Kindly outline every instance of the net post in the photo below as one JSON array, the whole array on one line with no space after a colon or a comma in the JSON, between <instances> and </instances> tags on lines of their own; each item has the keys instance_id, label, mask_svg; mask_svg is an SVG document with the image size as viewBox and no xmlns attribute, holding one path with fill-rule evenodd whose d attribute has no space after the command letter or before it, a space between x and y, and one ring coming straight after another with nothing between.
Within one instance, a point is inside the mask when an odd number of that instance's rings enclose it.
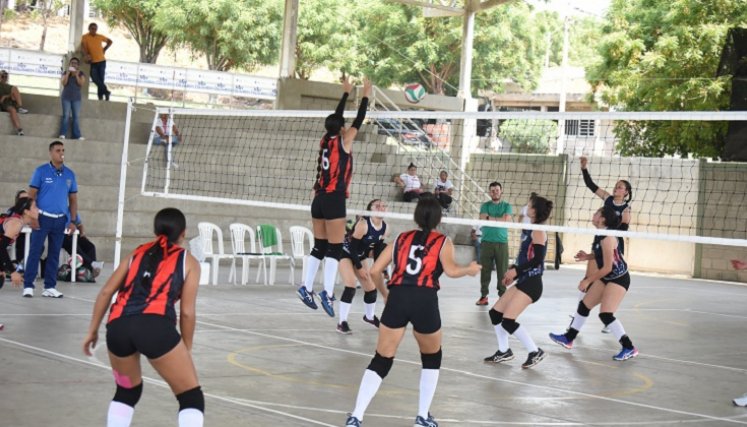
<instances>
[{"instance_id":1,"label":"net post","mask_svg":"<svg viewBox=\"0 0 747 427\"><path fill-rule=\"evenodd\" d=\"M704 178L704 174L706 167L706 159L699 159L698 164L698 187L696 220L696 236L703 236L704 226L703 222L705 213L705 199L706 183ZM703 244L696 242L694 255L693 270L692 274L694 278L700 278L702 274L702 266Z\"/></svg>"},{"instance_id":2,"label":"net post","mask_svg":"<svg viewBox=\"0 0 747 427\"><path fill-rule=\"evenodd\" d=\"M115 235L115 247L113 264L115 270L120 262L122 237L124 204L125 203L126 183L128 160L128 153L132 113L133 107L133 100L130 96L128 100L126 113L125 128L121 161L117 214L116 230Z\"/></svg>"}]
</instances>

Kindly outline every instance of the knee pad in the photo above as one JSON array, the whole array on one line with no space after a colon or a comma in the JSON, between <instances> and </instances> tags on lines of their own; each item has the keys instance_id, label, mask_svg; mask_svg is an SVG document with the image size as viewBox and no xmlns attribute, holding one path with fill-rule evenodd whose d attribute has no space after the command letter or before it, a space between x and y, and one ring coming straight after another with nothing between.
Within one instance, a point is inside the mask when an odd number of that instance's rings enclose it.
<instances>
[{"instance_id":1,"label":"knee pad","mask_svg":"<svg viewBox=\"0 0 747 427\"><path fill-rule=\"evenodd\" d=\"M577 313L581 316L586 317L588 317L590 313L590 309L582 302L584 301L580 301L577 309Z\"/></svg>"},{"instance_id":2,"label":"knee pad","mask_svg":"<svg viewBox=\"0 0 747 427\"><path fill-rule=\"evenodd\" d=\"M342 294L341 298L341 302L348 303L352 303L354 296L356 292L356 289L354 288L345 287Z\"/></svg>"},{"instance_id":3,"label":"knee pad","mask_svg":"<svg viewBox=\"0 0 747 427\"><path fill-rule=\"evenodd\" d=\"M503 313L499 312L495 309L491 308L488 313L490 317L492 325L497 325L501 323L503 319Z\"/></svg>"},{"instance_id":4,"label":"knee pad","mask_svg":"<svg viewBox=\"0 0 747 427\"><path fill-rule=\"evenodd\" d=\"M176 397L179 403L179 411L190 408L198 410L204 413L204 396L200 386L197 387L176 395Z\"/></svg>"},{"instance_id":5,"label":"knee pad","mask_svg":"<svg viewBox=\"0 0 747 427\"><path fill-rule=\"evenodd\" d=\"M339 261L341 257L343 249L343 244L341 243L336 243L334 244L329 244L327 250L326 257L331 258L332 258Z\"/></svg>"},{"instance_id":6,"label":"knee pad","mask_svg":"<svg viewBox=\"0 0 747 427\"><path fill-rule=\"evenodd\" d=\"M423 369L440 369L441 365L442 357L442 351L440 348L437 353L429 354L425 354L421 352L421 360Z\"/></svg>"},{"instance_id":7,"label":"knee pad","mask_svg":"<svg viewBox=\"0 0 747 427\"><path fill-rule=\"evenodd\" d=\"M394 358L388 358L381 356L377 351L374 356L367 369L368 369L374 372L382 379L386 377L392 366Z\"/></svg>"},{"instance_id":8,"label":"knee pad","mask_svg":"<svg viewBox=\"0 0 747 427\"><path fill-rule=\"evenodd\" d=\"M135 407L139 400L141 396L143 388L143 383L139 384L140 385L130 388L125 388L117 384L116 392L112 400L122 403L131 407Z\"/></svg>"},{"instance_id":9,"label":"knee pad","mask_svg":"<svg viewBox=\"0 0 747 427\"><path fill-rule=\"evenodd\" d=\"M320 260L324 258L328 248L328 240L324 239L320 239L314 238L314 246L311 251L310 255Z\"/></svg>"},{"instance_id":10,"label":"knee pad","mask_svg":"<svg viewBox=\"0 0 747 427\"><path fill-rule=\"evenodd\" d=\"M599 316L600 319L604 324L606 326L614 322L616 319L613 314L614 313L603 312L605 313L600 313Z\"/></svg>"},{"instance_id":11,"label":"knee pad","mask_svg":"<svg viewBox=\"0 0 747 427\"><path fill-rule=\"evenodd\" d=\"M515 321L515 319L512 319L504 318L501 324L504 329L510 334L512 334L519 328L520 324Z\"/></svg>"},{"instance_id":12,"label":"knee pad","mask_svg":"<svg viewBox=\"0 0 747 427\"><path fill-rule=\"evenodd\" d=\"M364 303L368 304L372 304L376 302L377 300L377 293L376 289L371 291L366 291L364 294Z\"/></svg>"}]
</instances>

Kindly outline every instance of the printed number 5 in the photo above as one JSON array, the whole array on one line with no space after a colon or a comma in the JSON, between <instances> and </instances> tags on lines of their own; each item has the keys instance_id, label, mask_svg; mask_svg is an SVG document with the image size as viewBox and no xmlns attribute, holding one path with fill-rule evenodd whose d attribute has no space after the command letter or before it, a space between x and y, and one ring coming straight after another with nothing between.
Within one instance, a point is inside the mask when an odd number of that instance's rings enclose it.
<instances>
[{"instance_id":1,"label":"printed number 5","mask_svg":"<svg viewBox=\"0 0 747 427\"><path fill-rule=\"evenodd\" d=\"M322 166L323 170L329 170L330 166L330 161L328 157L328 149L323 149L322 156Z\"/></svg>"},{"instance_id":2,"label":"printed number 5","mask_svg":"<svg viewBox=\"0 0 747 427\"><path fill-rule=\"evenodd\" d=\"M422 268L422 259L416 256L416 252L423 249L423 246L419 245L416 245L411 247L409 258L406 268L406 272L411 275L415 275L419 274L419 273Z\"/></svg>"}]
</instances>

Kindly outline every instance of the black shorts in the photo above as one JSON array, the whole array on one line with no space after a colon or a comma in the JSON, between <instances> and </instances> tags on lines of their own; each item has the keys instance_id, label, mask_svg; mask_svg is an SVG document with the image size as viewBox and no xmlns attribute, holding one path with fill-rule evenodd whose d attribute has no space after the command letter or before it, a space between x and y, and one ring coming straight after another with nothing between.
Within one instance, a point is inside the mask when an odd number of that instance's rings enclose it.
<instances>
[{"instance_id":1,"label":"black shorts","mask_svg":"<svg viewBox=\"0 0 747 427\"><path fill-rule=\"evenodd\" d=\"M630 283L630 278L629 273L625 273L624 275L614 279L610 279L602 278L601 280L605 285L609 283L617 284L618 285L623 287L626 291L629 289Z\"/></svg>"},{"instance_id":2,"label":"black shorts","mask_svg":"<svg viewBox=\"0 0 747 427\"><path fill-rule=\"evenodd\" d=\"M519 283L515 284L516 288L530 297L533 303L536 303L540 298L543 292L543 287L542 276L533 276L525 279Z\"/></svg>"},{"instance_id":3,"label":"black shorts","mask_svg":"<svg viewBox=\"0 0 747 427\"><path fill-rule=\"evenodd\" d=\"M389 295L381 317L381 323L390 328L402 328L411 322L415 331L424 334L435 333L441 329L441 321L438 300L437 289L411 286L390 286Z\"/></svg>"},{"instance_id":4,"label":"black shorts","mask_svg":"<svg viewBox=\"0 0 747 427\"><path fill-rule=\"evenodd\" d=\"M342 258L353 260L352 256L348 251L344 250L341 253L341 259L344 259ZM358 259L362 262L369 257L366 255L369 253L367 252L364 253L359 255Z\"/></svg>"},{"instance_id":5,"label":"black shorts","mask_svg":"<svg viewBox=\"0 0 747 427\"><path fill-rule=\"evenodd\" d=\"M330 220L344 218L346 217L346 198L344 192L335 192L333 193L318 193L314 198L311 205L311 212L312 218Z\"/></svg>"},{"instance_id":6,"label":"black shorts","mask_svg":"<svg viewBox=\"0 0 747 427\"><path fill-rule=\"evenodd\" d=\"M138 352L150 359L155 359L164 355L176 347L181 339L173 320L161 315L149 314L136 315L120 317L107 324L106 340L109 351L117 357L126 357Z\"/></svg>"}]
</instances>

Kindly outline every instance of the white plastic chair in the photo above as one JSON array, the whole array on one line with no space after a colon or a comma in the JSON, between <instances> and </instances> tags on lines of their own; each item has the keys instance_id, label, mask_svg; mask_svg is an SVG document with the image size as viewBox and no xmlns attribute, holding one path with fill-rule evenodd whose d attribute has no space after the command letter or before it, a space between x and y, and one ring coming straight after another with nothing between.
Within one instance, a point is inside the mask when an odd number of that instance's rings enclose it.
<instances>
[{"instance_id":1,"label":"white plastic chair","mask_svg":"<svg viewBox=\"0 0 747 427\"><path fill-rule=\"evenodd\" d=\"M231 234L232 249L234 257L231 268L233 272L234 284L237 278L236 269L236 260L241 259L242 274L241 285L247 284L252 259L258 260L258 268L257 277L254 281L259 281L259 276L262 271L266 271L264 254L258 253L254 233L254 229L248 225L240 223L234 223L229 226ZM264 283L267 286L267 278L265 272ZM259 269L261 264L262 270Z\"/></svg>"},{"instance_id":2,"label":"white plastic chair","mask_svg":"<svg viewBox=\"0 0 747 427\"><path fill-rule=\"evenodd\" d=\"M232 259L234 255L225 253L222 230L215 224L208 222L200 222L198 225L199 234L202 240L205 257L211 261L211 284L217 285L219 273L219 264L221 260L228 259ZM234 278L229 275L229 282ZM213 235L217 236L213 242Z\"/></svg>"},{"instance_id":3,"label":"white plastic chair","mask_svg":"<svg viewBox=\"0 0 747 427\"><path fill-rule=\"evenodd\" d=\"M291 226L289 229L291 241L291 253L295 260L301 259L302 263L302 270L301 281L305 280L307 264L307 258L309 255L314 243L313 231L303 226ZM309 243L305 246L305 241Z\"/></svg>"},{"instance_id":4,"label":"white plastic chair","mask_svg":"<svg viewBox=\"0 0 747 427\"><path fill-rule=\"evenodd\" d=\"M275 280L277 263L278 260L285 260L289 261L291 279L295 277L295 258L283 252L283 245L282 236L279 229L274 226L276 241L275 245L267 245L263 240L261 231L262 225L257 225L257 233L259 244L259 248L264 257L270 261L270 267L269 284L273 285Z\"/></svg>"}]
</instances>

